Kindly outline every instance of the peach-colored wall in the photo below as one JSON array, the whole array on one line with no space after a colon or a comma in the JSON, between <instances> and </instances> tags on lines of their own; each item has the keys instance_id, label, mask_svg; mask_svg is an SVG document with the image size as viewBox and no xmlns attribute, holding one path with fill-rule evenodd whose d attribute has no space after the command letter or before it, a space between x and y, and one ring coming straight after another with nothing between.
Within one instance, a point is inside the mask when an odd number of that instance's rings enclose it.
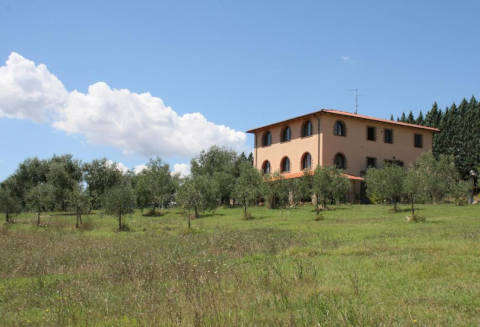
<instances>
[{"instance_id":1,"label":"peach-colored wall","mask_svg":"<svg viewBox=\"0 0 480 327\"><path fill-rule=\"evenodd\" d=\"M431 151L432 147L432 132L425 130L401 126L397 126L378 122L345 117L341 117L334 115L325 114L321 115L320 130L323 135L323 165L333 165L335 155L340 152L346 157L346 172L356 176L360 176L361 172L366 170L367 161L366 157L376 157L377 167L383 167L385 158L390 160L394 159L403 161L405 166L415 161L422 152ZM337 120L344 121L346 128L346 137L343 137L334 135L334 125ZM384 143L384 128L393 129L393 144ZM367 126L371 126L376 127L376 141L371 141L367 140ZM414 147L414 134L423 134L423 148L418 148Z\"/></svg>"},{"instance_id":2,"label":"peach-colored wall","mask_svg":"<svg viewBox=\"0 0 480 327\"><path fill-rule=\"evenodd\" d=\"M394 159L403 161L406 167L415 160L421 153L432 149L432 131L387 124L379 122L346 117L329 114L321 114L316 118L310 118L313 125L313 136L301 138L301 129L305 120L298 120L289 123L292 139L288 142L280 142L282 129L287 125L273 127L269 130L272 134L272 145L264 147L262 145L262 138L267 129L257 132L255 136L254 162L256 169L261 169L264 161L269 159L271 166L271 172L279 171L282 158L287 155L290 160L290 173L301 172L301 157L307 151L312 155L312 169L319 165L333 165L334 157L337 152L343 153L346 158L346 172L359 177L362 171L366 170L366 157L375 157L377 161L377 167L382 167L385 159ZM346 126L346 137L334 136L334 123L338 120L342 120ZM384 128L393 129L393 144L384 143ZM376 141L367 141L367 126L376 127ZM414 148L414 134L423 134L423 148ZM318 119L320 123L320 134L318 128Z\"/></svg>"},{"instance_id":3,"label":"peach-colored wall","mask_svg":"<svg viewBox=\"0 0 480 327\"><path fill-rule=\"evenodd\" d=\"M290 172L296 172L301 171L301 158L305 152L309 152L312 158L312 167L316 167L319 161L318 158L319 150L318 127L317 118L311 119L312 124L312 136L308 137L301 137L301 130L304 120L295 121L288 124L291 130L291 140L287 142L280 142L281 138L281 132L286 125L269 129L272 134L272 145L263 147L262 140L264 134L267 130L255 134L256 140L254 154L254 161L256 169L261 169L264 161L269 160L271 167L271 172L273 173L280 170L281 161L284 156L288 156L290 160Z\"/></svg>"}]
</instances>

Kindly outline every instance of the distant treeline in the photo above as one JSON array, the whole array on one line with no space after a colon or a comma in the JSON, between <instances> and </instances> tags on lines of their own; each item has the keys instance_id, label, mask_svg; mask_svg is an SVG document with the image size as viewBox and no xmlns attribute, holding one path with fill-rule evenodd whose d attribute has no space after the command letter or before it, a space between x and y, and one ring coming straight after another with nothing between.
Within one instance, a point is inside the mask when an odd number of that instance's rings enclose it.
<instances>
[{"instance_id":1,"label":"distant treeline","mask_svg":"<svg viewBox=\"0 0 480 327\"><path fill-rule=\"evenodd\" d=\"M399 117L397 117L397 121L433 127L440 129L440 132L435 135L433 141L433 153L438 158L440 154L451 155L454 157L456 167L463 178L467 178L470 172L480 166L480 103L473 97L468 101L464 98L458 106L454 103L443 110L439 109L436 101L430 110L424 115L421 110L416 118L411 110L408 114L404 113ZM394 120L393 114L390 119Z\"/></svg>"}]
</instances>

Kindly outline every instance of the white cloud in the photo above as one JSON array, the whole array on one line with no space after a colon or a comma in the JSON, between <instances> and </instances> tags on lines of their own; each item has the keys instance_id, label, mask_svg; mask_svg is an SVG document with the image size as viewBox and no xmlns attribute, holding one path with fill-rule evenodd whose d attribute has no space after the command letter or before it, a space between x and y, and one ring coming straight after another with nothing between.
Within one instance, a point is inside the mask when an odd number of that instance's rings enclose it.
<instances>
[{"instance_id":1,"label":"white cloud","mask_svg":"<svg viewBox=\"0 0 480 327\"><path fill-rule=\"evenodd\" d=\"M70 134L83 134L89 142L119 148L126 154L138 154L146 156L193 156L213 145L225 146L240 151L245 151L246 133L208 121L200 112L179 115L171 108L165 105L163 100L148 93L135 93L125 89L113 89L104 82L98 82L89 86L87 94L77 91L68 92L58 78L47 70L45 65L38 65L16 53L12 52L5 65L0 67L0 117L27 119L37 122L48 122L55 128Z\"/></svg>"},{"instance_id":2,"label":"white cloud","mask_svg":"<svg viewBox=\"0 0 480 327\"><path fill-rule=\"evenodd\" d=\"M143 164L142 164L135 166L134 169L133 168L135 174L139 174L140 173L147 168L147 166Z\"/></svg>"},{"instance_id":3,"label":"white cloud","mask_svg":"<svg viewBox=\"0 0 480 327\"><path fill-rule=\"evenodd\" d=\"M26 59L13 51L7 60L5 65L0 67L0 117L27 119L37 122L44 122L48 121L49 116L57 110L65 106L68 94L60 80L50 73L45 65L37 65L32 61Z\"/></svg>"},{"instance_id":4,"label":"white cloud","mask_svg":"<svg viewBox=\"0 0 480 327\"><path fill-rule=\"evenodd\" d=\"M346 62L351 63L353 62L352 58L349 56L341 56L342 61Z\"/></svg>"},{"instance_id":5,"label":"white cloud","mask_svg":"<svg viewBox=\"0 0 480 327\"><path fill-rule=\"evenodd\" d=\"M181 163L179 164L174 164L172 175L177 174L178 174L182 177L185 177L190 175L190 166L189 164Z\"/></svg>"},{"instance_id":6,"label":"white cloud","mask_svg":"<svg viewBox=\"0 0 480 327\"><path fill-rule=\"evenodd\" d=\"M129 168L122 163L120 162L114 162L111 160L107 160L106 163L107 166L110 167L114 167L120 171L124 174L126 174L129 170Z\"/></svg>"}]
</instances>

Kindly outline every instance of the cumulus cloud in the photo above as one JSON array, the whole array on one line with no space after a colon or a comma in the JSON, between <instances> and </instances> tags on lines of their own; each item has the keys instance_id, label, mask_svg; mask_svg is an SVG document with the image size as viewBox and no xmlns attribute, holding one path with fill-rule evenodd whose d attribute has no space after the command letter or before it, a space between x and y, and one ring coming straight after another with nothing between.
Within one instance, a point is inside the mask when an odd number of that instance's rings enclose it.
<instances>
[{"instance_id":1,"label":"cumulus cloud","mask_svg":"<svg viewBox=\"0 0 480 327\"><path fill-rule=\"evenodd\" d=\"M106 163L107 166L110 167L114 167L118 170L125 174L129 171L129 168L122 163L120 162L114 162L111 160L107 160Z\"/></svg>"},{"instance_id":2,"label":"cumulus cloud","mask_svg":"<svg viewBox=\"0 0 480 327\"><path fill-rule=\"evenodd\" d=\"M147 168L147 166L143 164L142 164L135 166L134 169L133 168L135 174L139 174L140 173Z\"/></svg>"},{"instance_id":3,"label":"cumulus cloud","mask_svg":"<svg viewBox=\"0 0 480 327\"><path fill-rule=\"evenodd\" d=\"M179 176L181 177L185 177L190 175L190 166L189 164L181 163L176 163L178 164L174 164L173 168L172 175L177 174L181 175Z\"/></svg>"},{"instance_id":4,"label":"cumulus cloud","mask_svg":"<svg viewBox=\"0 0 480 327\"><path fill-rule=\"evenodd\" d=\"M238 151L245 151L246 133L208 121L202 114L197 112L179 115L170 107L165 105L162 99L147 93L136 93L126 89L114 89L104 82L98 82L89 86L86 94L75 90L70 92L66 90L61 81L42 64L38 65L16 53L12 53L4 66L0 66L0 117L27 119L37 122L46 122L68 134L82 134L91 143L110 146L120 149L126 154L138 154L148 156L158 155L167 157L174 156L193 156L213 145L225 146Z\"/></svg>"}]
</instances>

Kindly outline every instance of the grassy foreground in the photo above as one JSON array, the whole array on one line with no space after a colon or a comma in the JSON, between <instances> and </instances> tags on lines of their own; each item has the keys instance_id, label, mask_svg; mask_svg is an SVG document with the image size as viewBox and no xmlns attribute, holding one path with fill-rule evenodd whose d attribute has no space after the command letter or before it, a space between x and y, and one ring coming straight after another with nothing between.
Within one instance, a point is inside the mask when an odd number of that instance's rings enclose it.
<instances>
[{"instance_id":1,"label":"grassy foreground","mask_svg":"<svg viewBox=\"0 0 480 327\"><path fill-rule=\"evenodd\" d=\"M169 326L402 326L442 325L478 326L480 322L480 206L422 205L417 213L427 218L426 223L408 223L405 218L407 211L391 213L386 206L338 206L324 213L325 220L316 222L312 206L285 210L251 209L254 219L243 221L241 209L218 209L215 213L192 221L193 229L187 231L185 218L173 208L160 217L144 217L137 212L126 219L131 232L116 232L115 218L98 214L85 217L85 230L74 230L74 217L59 213L42 215L43 227L34 227L34 217L27 214L17 217L15 225L3 225L0 230L0 325Z\"/></svg>"}]
</instances>

